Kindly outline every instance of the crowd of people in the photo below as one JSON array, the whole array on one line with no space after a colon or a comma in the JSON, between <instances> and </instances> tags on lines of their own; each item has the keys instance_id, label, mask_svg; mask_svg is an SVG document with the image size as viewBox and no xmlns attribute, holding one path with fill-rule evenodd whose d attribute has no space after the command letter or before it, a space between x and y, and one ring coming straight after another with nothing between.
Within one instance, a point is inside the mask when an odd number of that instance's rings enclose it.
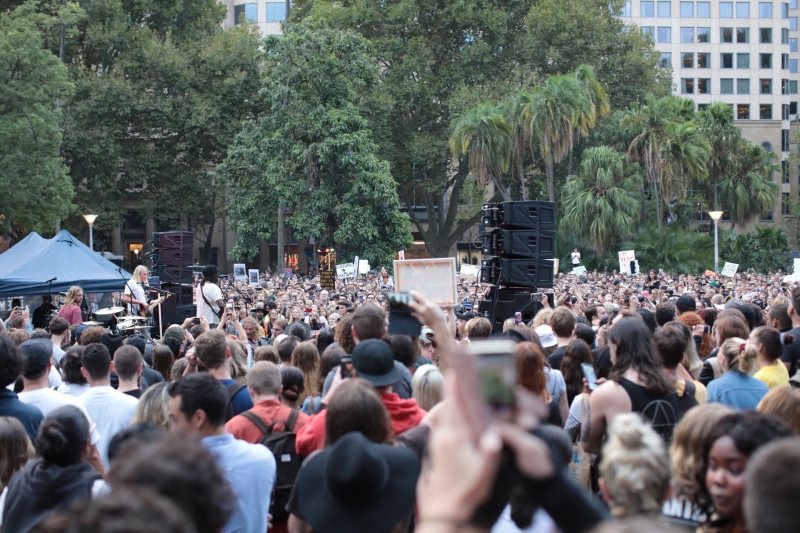
<instances>
[{"instance_id":1,"label":"crowd of people","mask_svg":"<svg viewBox=\"0 0 800 533\"><path fill-rule=\"evenodd\" d=\"M157 341L82 322L83 291L77 286L66 296L70 301L43 327L32 326L29 310L17 307L0 326L0 513L2 532L245 532L492 532L676 531L773 533L791 531L800 520L800 481L791 474L800 461L800 288L781 273L742 273L732 277L671 275L653 271L634 277L611 271L559 275L527 321L511 314L499 328L477 312L487 287L470 278L458 279L458 305L439 307L417 292L408 304L419 334L396 334L399 320L392 310L393 278L385 271L338 282L334 288L321 288L318 277L263 274L258 285L231 281L209 265L195 284L197 316L168 327ZM115 297L127 307L147 306L146 271L134 272L133 285ZM513 393L507 406L486 395L500 360ZM501 345L509 350L490 362L479 354Z\"/></svg>"}]
</instances>

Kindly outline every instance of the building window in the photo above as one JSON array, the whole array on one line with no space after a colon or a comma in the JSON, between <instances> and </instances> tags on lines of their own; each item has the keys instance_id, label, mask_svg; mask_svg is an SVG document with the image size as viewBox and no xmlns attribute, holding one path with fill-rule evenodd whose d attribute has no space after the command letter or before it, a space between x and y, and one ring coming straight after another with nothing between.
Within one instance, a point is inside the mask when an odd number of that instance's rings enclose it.
<instances>
[{"instance_id":1,"label":"building window","mask_svg":"<svg viewBox=\"0 0 800 533\"><path fill-rule=\"evenodd\" d=\"M795 80L790 80L789 85L789 94L798 94L798 82Z\"/></svg>"},{"instance_id":2,"label":"building window","mask_svg":"<svg viewBox=\"0 0 800 533\"><path fill-rule=\"evenodd\" d=\"M781 148L783 152L788 152L790 149L789 142L789 138L790 130L786 129L782 130L782 146Z\"/></svg>"},{"instance_id":3,"label":"building window","mask_svg":"<svg viewBox=\"0 0 800 533\"><path fill-rule=\"evenodd\" d=\"M789 17L789 29L795 31L798 29L798 17Z\"/></svg>"},{"instance_id":4,"label":"building window","mask_svg":"<svg viewBox=\"0 0 800 533\"><path fill-rule=\"evenodd\" d=\"M733 2L720 2L720 18L733 18Z\"/></svg>"},{"instance_id":5,"label":"building window","mask_svg":"<svg viewBox=\"0 0 800 533\"><path fill-rule=\"evenodd\" d=\"M733 43L733 28L720 28L720 43Z\"/></svg>"},{"instance_id":6,"label":"building window","mask_svg":"<svg viewBox=\"0 0 800 533\"><path fill-rule=\"evenodd\" d=\"M710 68L710 53L697 53L697 68Z\"/></svg>"},{"instance_id":7,"label":"building window","mask_svg":"<svg viewBox=\"0 0 800 533\"><path fill-rule=\"evenodd\" d=\"M797 9L798 7L798 0L790 0L789 4L789 8L792 9Z\"/></svg>"},{"instance_id":8,"label":"building window","mask_svg":"<svg viewBox=\"0 0 800 533\"><path fill-rule=\"evenodd\" d=\"M721 68L725 69L726 68L733 68L733 54L731 53L722 53L721 55L720 53L721 59Z\"/></svg>"},{"instance_id":9,"label":"building window","mask_svg":"<svg viewBox=\"0 0 800 533\"><path fill-rule=\"evenodd\" d=\"M631 17L632 15L631 8L631 4L632 4L631 0L626 0L623 5L623 7L620 14L621 17Z\"/></svg>"},{"instance_id":10,"label":"building window","mask_svg":"<svg viewBox=\"0 0 800 533\"><path fill-rule=\"evenodd\" d=\"M697 94L710 94L711 80L709 79L703 79L701 78L697 80Z\"/></svg>"},{"instance_id":11,"label":"building window","mask_svg":"<svg viewBox=\"0 0 800 533\"><path fill-rule=\"evenodd\" d=\"M640 17L654 17L654 1L641 1L640 4Z\"/></svg>"},{"instance_id":12,"label":"building window","mask_svg":"<svg viewBox=\"0 0 800 533\"><path fill-rule=\"evenodd\" d=\"M749 43L749 28L736 28L736 43Z\"/></svg>"},{"instance_id":13,"label":"building window","mask_svg":"<svg viewBox=\"0 0 800 533\"><path fill-rule=\"evenodd\" d=\"M682 60L682 68L694 68L694 54L692 53L683 53L681 54Z\"/></svg>"},{"instance_id":14,"label":"building window","mask_svg":"<svg viewBox=\"0 0 800 533\"><path fill-rule=\"evenodd\" d=\"M694 43L694 27L681 27L681 43Z\"/></svg>"},{"instance_id":15,"label":"building window","mask_svg":"<svg viewBox=\"0 0 800 533\"><path fill-rule=\"evenodd\" d=\"M761 146L767 153L772 152L772 147L771 143L767 142L763 142Z\"/></svg>"},{"instance_id":16,"label":"building window","mask_svg":"<svg viewBox=\"0 0 800 533\"><path fill-rule=\"evenodd\" d=\"M749 77L744 79L737 79L737 94L750 94L750 81Z\"/></svg>"},{"instance_id":17,"label":"building window","mask_svg":"<svg viewBox=\"0 0 800 533\"><path fill-rule=\"evenodd\" d=\"M658 27L657 32L658 39L658 43L671 43L671 27Z\"/></svg>"},{"instance_id":18,"label":"building window","mask_svg":"<svg viewBox=\"0 0 800 533\"><path fill-rule=\"evenodd\" d=\"M667 18L671 17L671 1L660 1L657 3L658 13L658 17L663 18Z\"/></svg>"},{"instance_id":19,"label":"building window","mask_svg":"<svg viewBox=\"0 0 800 533\"><path fill-rule=\"evenodd\" d=\"M734 94L734 83L733 79L726 79L724 78L720 80L720 94Z\"/></svg>"},{"instance_id":20,"label":"building window","mask_svg":"<svg viewBox=\"0 0 800 533\"><path fill-rule=\"evenodd\" d=\"M782 120L790 120L790 106L787 104L782 104Z\"/></svg>"},{"instance_id":21,"label":"building window","mask_svg":"<svg viewBox=\"0 0 800 533\"><path fill-rule=\"evenodd\" d=\"M246 18L246 21L255 23L258 19L257 12L257 4L254 3L250 4L243 4L234 6L235 25L240 25Z\"/></svg>"},{"instance_id":22,"label":"building window","mask_svg":"<svg viewBox=\"0 0 800 533\"><path fill-rule=\"evenodd\" d=\"M681 78L681 90L682 94L694 94L694 79L690 78Z\"/></svg>"},{"instance_id":23,"label":"building window","mask_svg":"<svg viewBox=\"0 0 800 533\"><path fill-rule=\"evenodd\" d=\"M790 102L789 107L789 113L790 117L796 115L798 111L797 112L798 106L798 102Z\"/></svg>"},{"instance_id":24,"label":"building window","mask_svg":"<svg viewBox=\"0 0 800 533\"><path fill-rule=\"evenodd\" d=\"M761 217L761 221L768 222L770 222L774 220L773 214L773 210L769 210L762 213Z\"/></svg>"},{"instance_id":25,"label":"building window","mask_svg":"<svg viewBox=\"0 0 800 533\"><path fill-rule=\"evenodd\" d=\"M762 54L764 53L760 54L760 68L765 69L771 69L772 67L772 54Z\"/></svg>"},{"instance_id":26,"label":"building window","mask_svg":"<svg viewBox=\"0 0 800 533\"><path fill-rule=\"evenodd\" d=\"M760 28L760 43L767 44L772 42L772 28Z\"/></svg>"},{"instance_id":27,"label":"building window","mask_svg":"<svg viewBox=\"0 0 800 533\"><path fill-rule=\"evenodd\" d=\"M782 28L781 31L781 44L788 44L789 42L789 32L788 28Z\"/></svg>"},{"instance_id":28,"label":"building window","mask_svg":"<svg viewBox=\"0 0 800 533\"><path fill-rule=\"evenodd\" d=\"M786 184L790 183L789 166L789 162L785 160L781 162L782 172L782 183Z\"/></svg>"},{"instance_id":29,"label":"building window","mask_svg":"<svg viewBox=\"0 0 800 533\"><path fill-rule=\"evenodd\" d=\"M790 38L788 39L790 52L797 52L798 50L798 38Z\"/></svg>"},{"instance_id":30,"label":"building window","mask_svg":"<svg viewBox=\"0 0 800 533\"><path fill-rule=\"evenodd\" d=\"M788 193L782 193L782 215L787 216L791 214L790 207L790 199L789 201L790 194Z\"/></svg>"},{"instance_id":31,"label":"building window","mask_svg":"<svg viewBox=\"0 0 800 533\"><path fill-rule=\"evenodd\" d=\"M790 73L798 73L798 60L796 59L791 59L788 61L788 65Z\"/></svg>"},{"instance_id":32,"label":"building window","mask_svg":"<svg viewBox=\"0 0 800 533\"><path fill-rule=\"evenodd\" d=\"M782 19L788 19L789 17L789 6L786 2L782 3L781 4Z\"/></svg>"},{"instance_id":33,"label":"building window","mask_svg":"<svg viewBox=\"0 0 800 533\"><path fill-rule=\"evenodd\" d=\"M784 95L788 94L789 88L788 84L789 80L787 79L782 79L781 88L781 94L785 94Z\"/></svg>"},{"instance_id":34,"label":"building window","mask_svg":"<svg viewBox=\"0 0 800 533\"><path fill-rule=\"evenodd\" d=\"M750 2L736 2L736 18L750 18Z\"/></svg>"},{"instance_id":35,"label":"building window","mask_svg":"<svg viewBox=\"0 0 800 533\"><path fill-rule=\"evenodd\" d=\"M772 2L759 2L759 18L766 19L772 19Z\"/></svg>"},{"instance_id":36,"label":"building window","mask_svg":"<svg viewBox=\"0 0 800 533\"><path fill-rule=\"evenodd\" d=\"M683 18L694 18L694 2L680 1L680 16Z\"/></svg>"},{"instance_id":37,"label":"building window","mask_svg":"<svg viewBox=\"0 0 800 533\"><path fill-rule=\"evenodd\" d=\"M642 26L641 28L643 35L649 37L651 41L652 39L654 42L654 27L650 26Z\"/></svg>"},{"instance_id":38,"label":"building window","mask_svg":"<svg viewBox=\"0 0 800 533\"><path fill-rule=\"evenodd\" d=\"M697 18L711 18L710 11L710 2L697 2Z\"/></svg>"},{"instance_id":39,"label":"building window","mask_svg":"<svg viewBox=\"0 0 800 533\"><path fill-rule=\"evenodd\" d=\"M659 62L659 66L663 68L668 68L672 66L671 53L669 52L662 52L661 55Z\"/></svg>"},{"instance_id":40,"label":"building window","mask_svg":"<svg viewBox=\"0 0 800 533\"><path fill-rule=\"evenodd\" d=\"M761 104L759 108L760 114L760 120L772 120L772 104Z\"/></svg>"},{"instance_id":41,"label":"building window","mask_svg":"<svg viewBox=\"0 0 800 533\"><path fill-rule=\"evenodd\" d=\"M750 118L750 108L749 104L738 104L737 107L737 120L745 120Z\"/></svg>"},{"instance_id":42,"label":"building window","mask_svg":"<svg viewBox=\"0 0 800 533\"><path fill-rule=\"evenodd\" d=\"M737 68L742 69L750 69L750 53L737 53Z\"/></svg>"},{"instance_id":43,"label":"building window","mask_svg":"<svg viewBox=\"0 0 800 533\"><path fill-rule=\"evenodd\" d=\"M696 42L701 43L710 43L710 27L698 27L697 30Z\"/></svg>"},{"instance_id":44,"label":"building window","mask_svg":"<svg viewBox=\"0 0 800 533\"><path fill-rule=\"evenodd\" d=\"M266 2L267 14L267 22L273 23L280 22L284 22L286 15L286 2ZM625 2L628 4L628 8L630 8L630 2Z\"/></svg>"},{"instance_id":45,"label":"building window","mask_svg":"<svg viewBox=\"0 0 800 533\"><path fill-rule=\"evenodd\" d=\"M785 70L789 68L789 55L787 54L781 54L781 70Z\"/></svg>"},{"instance_id":46,"label":"building window","mask_svg":"<svg viewBox=\"0 0 800 533\"><path fill-rule=\"evenodd\" d=\"M760 79L760 94L772 94L772 80L770 79Z\"/></svg>"}]
</instances>

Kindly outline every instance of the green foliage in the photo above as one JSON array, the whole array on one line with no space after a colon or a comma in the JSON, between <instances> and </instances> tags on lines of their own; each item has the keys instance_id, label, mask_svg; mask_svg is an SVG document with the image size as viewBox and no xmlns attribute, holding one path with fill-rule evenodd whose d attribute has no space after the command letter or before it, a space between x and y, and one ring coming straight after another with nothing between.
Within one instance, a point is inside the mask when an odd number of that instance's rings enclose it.
<instances>
[{"instance_id":1,"label":"green foliage","mask_svg":"<svg viewBox=\"0 0 800 533\"><path fill-rule=\"evenodd\" d=\"M411 243L407 217L400 213L396 188L388 163L377 155L378 149L357 105L359 92L378 82L378 71L368 42L357 34L308 23L292 24L284 37L268 37L265 44L264 86L261 92L268 113L245 124L219 171L228 179L233 227L243 236L234 252L240 257L251 257L255 252L248 237L269 238L275 226L264 214L284 205L293 211L287 222L299 235L316 237L321 244L335 246L340 257L358 255L376 265L388 265L398 249L403 249Z\"/></svg>"},{"instance_id":2,"label":"green foliage","mask_svg":"<svg viewBox=\"0 0 800 533\"><path fill-rule=\"evenodd\" d=\"M780 171L780 166L772 162L773 154L767 152L760 146L740 139L735 144L735 151L733 157L733 164L729 174L721 179L718 186L720 203L729 211L733 227L737 224L744 226L753 218L774 206L778 185L767 178L772 171Z\"/></svg>"},{"instance_id":3,"label":"green foliage","mask_svg":"<svg viewBox=\"0 0 800 533\"><path fill-rule=\"evenodd\" d=\"M720 232L719 238L720 248L720 263L730 262L739 264L739 272L752 268L759 272L776 271L781 268L785 271L790 269L792 262L790 251L788 234L785 229L772 226L762 226L756 225L752 231L738 235L730 231Z\"/></svg>"},{"instance_id":4,"label":"green foliage","mask_svg":"<svg viewBox=\"0 0 800 533\"><path fill-rule=\"evenodd\" d=\"M44 48L42 30L55 24L55 19L37 13L33 1L9 11L0 12L0 230L7 231L15 240L34 230L46 233L52 232L57 220L67 216L72 209L71 202L74 192L60 150L62 137L58 127L63 115L57 107L57 100L69 98L74 86L68 80L67 70L52 53Z\"/></svg>"}]
</instances>

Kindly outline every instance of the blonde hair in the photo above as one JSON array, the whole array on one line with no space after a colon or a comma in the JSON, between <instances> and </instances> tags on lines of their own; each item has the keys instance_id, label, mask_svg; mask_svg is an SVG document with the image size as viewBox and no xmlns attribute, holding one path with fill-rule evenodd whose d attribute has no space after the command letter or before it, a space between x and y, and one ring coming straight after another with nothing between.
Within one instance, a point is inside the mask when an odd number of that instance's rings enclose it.
<instances>
[{"instance_id":1,"label":"blonde hair","mask_svg":"<svg viewBox=\"0 0 800 533\"><path fill-rule=\"evenodd\" d=\"M167 430L170 428L171 424L168 407L170 399L167 382L158 382L148 387L143 393L140 398L130 425L134 425L140 423L151 422Z\"/></svg>"},{"instance_id":2,"label":"blonde hair","mask_svg":"<svg viewBox=\"0 0 800 533\"><path fill-rule=\"evenodd\" d=\"M298 404L302 404L307 397L312 397L318 393L320 376L319 377L320 356L315 344L309 340L298 344L291 353L291 365L301 370L304 376L304 389L298 397Z\"/></svg>"},{"instance_id":3,"label":"blonde hair","mask_svg":"<svg viewBox=\"0 0 800 533\"><path fill-rule=\"evenodd\" d=\"M248 369L247 368L247 352L241 341L228 338L226 341L231 354L231 361L230 370L232 379L245 383Z\"/></svg>"},{"instance_id":4,"label":"blonde hair","mask_svg":"<svg viewBox=\"0 0 800 533\"><path fill-rule=\"evenodd\" d=\"M140 283L140 274L143 272L147 272L148 268L147 267L143 265L139 265L134 269L131 280L132 281L136 283Z\"/></svg>"},{"instance_id":5,"label":"blonde hair","mask_svg":"<svg viewBox=\"0 0 800 533\"><path fill-rule=\"evenodd\" d=\"M673 497L682 497L694 504L705 505L699 499L704 497L705 455L709 439L717 424L723 417L733 412L729 407L718 403L712 403L690 409L676 426L674 430L673 438L669 453L674 469L672 480Z\"/></svg>"},{"instance_id":6,"label":"blonde hair","mask_svg":"<svg viewBox=\"0 0 800 533\"><path fill-rule=\"evenodd\" d=\"M444 377L435 365L427 364L417 368L412 378L412 383L413 397L421 408L426 411L430 411L433 407L443 400L444 396Z\"/></svg>"},{"instance_id":7,"label":"blonde hair","mask_svg":"<svg viewBox=\"0 0 800 533\"><path fill-rule=\"evenodd\" d=\"M75 305L75 297L78 292L83 292L83 289L79 286L71 286L67 292L65 298L63 305L66 306L71 305Z\"/></svg>"},{"instance_id":8,"label":"blonde hair","mask_svg":"<svg viewBox=\"0 0 800 533\"><path fill-rule=\"evenodd\" d=\"M790 386L781 386L773 389L766 395L762 399L757 406L756 410L762 413L772 415L778 418L787 424L792 430L794 434L800 434L800 394Z\"/></svg>"},{"instance_id":9,"label":"blonde hair","mask_svg":"<svg viewBox=\"0 0 800 533\"><path fill-rule=\"evenodd\" d=\"M533 327L534 329L542 325L550 325L551 319L553 313L553 309L541 309L534 318L533 323Z\"/></svg>"},{"instance_id":10,"label":"blonde hair","mask_svg":"<svg viewBox=\"0 0 800 533\"><path fill-rule=\"evenodd\" d=\"M759 352L757 346L749 345L745 339L734 337L724 341L718 353L724 356L727 362L728 369L742 372L746 374L752 375Z\"/></svg>"},{"instance_id":11,"label":"blonde hair","mask_svg":"<svg viewBox=\"0 0 800 533\"><path fill-rule=\"evenodd\" d=\"M602 451L603 458L599 468L609 494L611 511L614 516L618 518L641 514L660 512L670 479L670 461L662 438L636 413L619 414L613 419L609 427L608 439Z\"/></svg>"},{"instance_id":12,"label":"blonde hair","mask_svg":"<svg viewBox=\"0 0 800 533\"><path fill-rule=\"evenodd\" d=\"M512 328L516 325L515 318L507 318L503 323L502 329L503 331L504 332Z\"/></svg>"}]
</instances>

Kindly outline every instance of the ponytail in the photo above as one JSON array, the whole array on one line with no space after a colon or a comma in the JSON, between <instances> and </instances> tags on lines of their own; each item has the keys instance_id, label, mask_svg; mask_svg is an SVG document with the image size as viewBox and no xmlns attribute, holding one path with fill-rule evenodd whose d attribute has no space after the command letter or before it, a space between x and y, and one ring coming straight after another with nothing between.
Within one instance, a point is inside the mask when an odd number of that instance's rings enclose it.
<instances>
[{"instance_id":1,"label":"ponytail","mask_svg":"<svg viewBox=\"0 0 800 533\"><path fill-rule=\"evenodd\" d=\"M749 374L755 369L755 362L759 354L758 347L747 344L746 340L734 337L725 341L721 347L720 352L726 359L729 370L734 370Z\"/></svg>"}]
</instances>

